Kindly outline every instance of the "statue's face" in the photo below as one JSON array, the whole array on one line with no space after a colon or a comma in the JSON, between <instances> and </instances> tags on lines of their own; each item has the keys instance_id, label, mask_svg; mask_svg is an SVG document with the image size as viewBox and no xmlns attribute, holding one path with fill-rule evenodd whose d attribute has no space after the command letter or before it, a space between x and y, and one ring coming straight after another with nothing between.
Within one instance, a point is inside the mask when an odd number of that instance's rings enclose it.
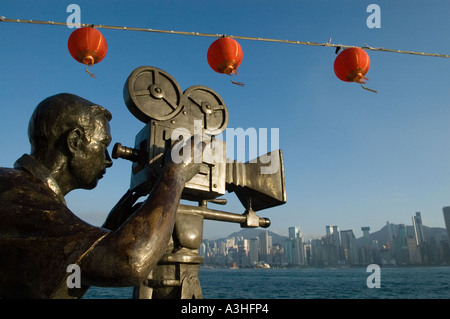
<instances>
[{"instance_id":1,"label":"statue's face","mask_svg":"<svg viewBox=\"0 0 450 319\"><path fill-rule=\"evenodd\" d=\"M83 139L79 149L75 155L71 162L71 173L76 179L79 188L89 189L93 189L106 172L106 168L113 166L112 165L112 161L109 155L107 148L111 142L111 138L109 122L106 118L100 116L95 119L94 129L92 133L86 135L87 139Z\"/></svg>"}]
</instances>

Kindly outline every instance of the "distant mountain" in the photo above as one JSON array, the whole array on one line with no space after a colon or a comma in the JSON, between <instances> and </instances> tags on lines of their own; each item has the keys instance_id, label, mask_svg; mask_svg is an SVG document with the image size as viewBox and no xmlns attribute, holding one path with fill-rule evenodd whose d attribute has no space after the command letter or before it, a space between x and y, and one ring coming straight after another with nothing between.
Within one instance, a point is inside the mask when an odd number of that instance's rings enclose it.
<instances>
[{"instance_id":1,"label":"distant mountain","mask_svg":"<svg viewBox=\"0 0 450 319\"><path fill-rule=\"evenodd\" d=\"M434 237L439 236L447 236L447 232L445 228L435 227L430 227L423 225L423 229L425 240L429 240ZM370 240L377 240L379 244L384 244L389 238L388 225L386 225L379 230L372 233L370 231ZM412 225L406 225L407 232L408 236L414 236L414 229ZM390 224L391 232L392 236L396 236L396 230L399 224ZM357 239L357 242L362 241L363 237L361 237Z\"/></svg>"},{"instance_id":2,"label":"distant mountain","mask_svg":"<svg viewBox=\"0 0 450 319\"><path fill-rule=\"evenodd\" d=\"M266 230L259 228L245 228L233 233L223 238L217 239L214 241L224 241L228 238L235 237L242 237L245 239L249 239L257 237ZM423 229L425 238L427 240L437 236L447 236L447 232L445 228L435 227L430 227L423 225ZM374 232L370 232L370 240L377 240L379 244L383 244L389 239L388 226L386 225L379 230ZM272 235L272 241L273 245L279 245L283 246L285 241L289 237L280 235L274 232L268 231L270 237ZM410 237L414 235L414 230L412 225L406 225L407 233ZM398 224L390 224L392 236L396 235L396 229L398 226ZM363 237L357 238L358 243L362 242Z\"/></svg>"}]
</instances>

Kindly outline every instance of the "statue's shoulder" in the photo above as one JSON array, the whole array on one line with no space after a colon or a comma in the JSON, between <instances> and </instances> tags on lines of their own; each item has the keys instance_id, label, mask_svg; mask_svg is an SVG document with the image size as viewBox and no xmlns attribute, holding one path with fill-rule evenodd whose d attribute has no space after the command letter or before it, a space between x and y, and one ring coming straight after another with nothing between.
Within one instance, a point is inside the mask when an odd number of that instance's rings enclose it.
<instances>
[{"instance_id":1,"label":"statue's shoulder","mask_svg":"<svg viewBox=\"0 0 450 319\"><path fill-rule=\"evenodd\" d=\"M22 171L14 168L2 167L0 167L0 178L5 178L12 175L17 175L23 173Z\"/></svg>"},{"instance_id":2,"label":"statue's shoulder","mask_svg":"<svg viewBox=\"0 0 450 319\"><path fill-rule=\"evenodd\" d=\"M24 186L28 184L36 184L36 182L31 175L24 171L19 169L13 168L0 167L0 194L10 191L16 187L20 186L20 185Z\"/></svg>"},{"instance_id":3,"label":"statue's shoulder","mask_svg":"<svg viewBox=\"0 0 450 319\"><path fill-rule=\"evenodd\" d=\"M3 180L7 179L12 182L15 181L10 179L14 178L18 178L23 179L27 181L28 181L32 180L29 178L33 176L22 169L5 167L0 167L0 179Z\"/></svg>"},{"instance_id":4,"label":"statue's shoulder","mask_svg":"<svg viewBox=\"0 0 450 319\"><path fill-rule=\"evenodd\" d=\"M8 198L12 199L17 196L23 200L27 197L32 196L36 193L42 194L47 192L46 185L29 173L21 169L0 167L0 197L3 201Z\"/></svg>"}]
</instances>

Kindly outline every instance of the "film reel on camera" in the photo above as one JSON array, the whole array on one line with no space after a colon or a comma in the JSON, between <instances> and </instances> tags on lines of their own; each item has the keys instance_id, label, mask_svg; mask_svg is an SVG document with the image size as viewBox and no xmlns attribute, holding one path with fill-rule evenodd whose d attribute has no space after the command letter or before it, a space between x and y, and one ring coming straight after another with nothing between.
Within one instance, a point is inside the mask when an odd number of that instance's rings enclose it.
<instances>
[{"instance_id":1,"label":"film reel on camera","mask_svg":"<svg viewBox=\"0 0 450 319\"><path fill-rule=\"evenodd\" d=\"M212 135L216 135L222 132L228 124L228 113L226 105L218 93L208 87L202 86L193 86L184 91L183 102L186 113L199 114L195 117L203 119L203 127L206 133Z\"/></svg>"},{"instance_id":2,"label":"film reel on camera","mask_svg":"<svg viewBox=\"0 0 450 319\"><path fill-rule=\"evenodd\" d=\"M193 126L194 120L201 120L203 129L205 133L212 135L218 134L224 130L228 124L228 110L223 100L218 93L208 87L199 85L191 87L182 92L179 85L175 79L166 72L158 68L150 66L143 66L135 69L130 75L125 83L123 95L126 106L133 115L142 122L147 123L151 120L162 121L166 121L171 120L178 125Z\"/></svg>"},{"instance_id":3,"label":"film reel on camera","mask_svg":"<svg viewBox=\"0 0 450 319\"><path fill-rule=\"evenodd\" d=\"M126 106L133 115L142 122L147 123L152 119L162 121L171 119L177 115L182 110L182 91L175 79L166 72L158 68L149 66L143 66L135 69L128 78L125 84L123 93Z\"/></svg>"}]
</instances>

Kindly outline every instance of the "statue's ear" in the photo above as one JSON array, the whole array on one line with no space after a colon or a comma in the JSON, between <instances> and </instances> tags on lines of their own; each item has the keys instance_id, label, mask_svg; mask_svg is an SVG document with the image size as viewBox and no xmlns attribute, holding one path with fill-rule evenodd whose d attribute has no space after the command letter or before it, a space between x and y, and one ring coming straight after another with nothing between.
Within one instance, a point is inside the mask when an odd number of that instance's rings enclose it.
<instances>
[{"instance_id":1,"label":"statue's ear","mask_svg":"<svg viewBox=\"0 0 450 319\"><path fill-rule=\"evenodd\" d=\"M68 133L67 138L67 146L70 153L73 154L77 152L80 148L82 141L83 141L84 133L80 128L74 128Z\"/></svg>"}]
</instances>

